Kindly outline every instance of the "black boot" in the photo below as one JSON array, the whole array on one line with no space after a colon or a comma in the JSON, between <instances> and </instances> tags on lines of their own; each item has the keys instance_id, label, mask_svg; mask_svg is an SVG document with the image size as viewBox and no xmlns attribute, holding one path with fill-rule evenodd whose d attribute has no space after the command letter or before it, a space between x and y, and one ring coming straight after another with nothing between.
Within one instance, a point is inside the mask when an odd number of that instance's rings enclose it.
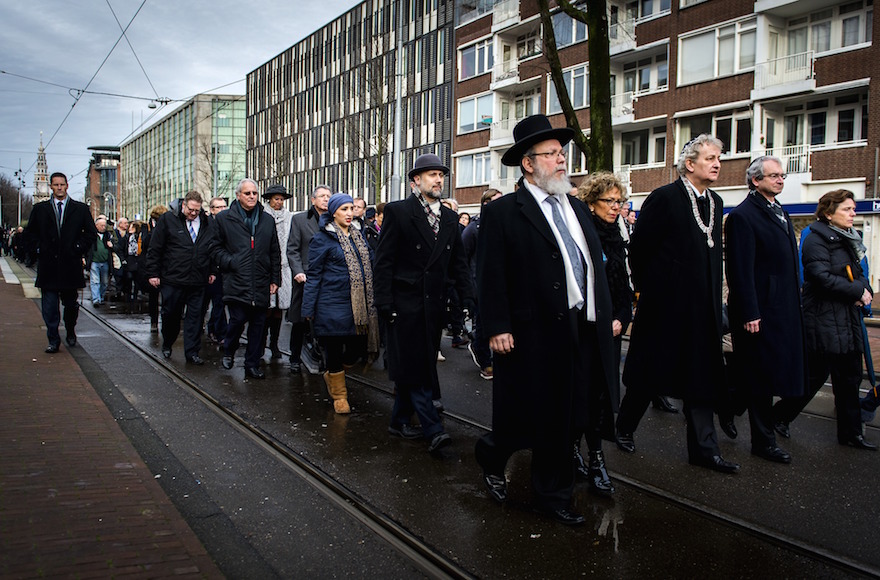
<instances>
[{"instance_id":1,"label":"black boot","mask_svg":"<svg viewBox=\"0 0 880 580\"><path fill-rule=\"evenodd\" d=\"M589 462L588 466L590 491L599 495L606 496L611 496L615 491L614 486L607 472L603 451L589 451Z\"/></svg>"},{"instance_id":2,"label":"black boot","mask_svg":"<svg viewBox=\"0 0 880 580\"><path fill-rule=\"evenodd\" d=\"M268 320L269 334L269 348L271 352L271 359L282 359L282 354L278 346L279 335L282 322L282 318L278 317L273 317Z\"/></svg>"}]
</instances>

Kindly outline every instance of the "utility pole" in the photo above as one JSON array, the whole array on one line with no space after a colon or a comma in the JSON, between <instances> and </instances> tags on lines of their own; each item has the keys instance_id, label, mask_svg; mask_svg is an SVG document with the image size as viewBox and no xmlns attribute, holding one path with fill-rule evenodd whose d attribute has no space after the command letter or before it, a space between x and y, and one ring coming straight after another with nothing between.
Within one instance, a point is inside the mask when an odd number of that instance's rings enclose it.
<instances>
[{"instance_id":1,"label":"utility pole","mask_svg":"<svg viewBox=\"0 0 880 580\"><path fill-rule=\"evenodd\" d=\"M21 159L19 159L19 169L15 174L18 179L18 218L17 225L20 226L21 222L21 198L22 178Z\"/></svg>"}]
</instances>

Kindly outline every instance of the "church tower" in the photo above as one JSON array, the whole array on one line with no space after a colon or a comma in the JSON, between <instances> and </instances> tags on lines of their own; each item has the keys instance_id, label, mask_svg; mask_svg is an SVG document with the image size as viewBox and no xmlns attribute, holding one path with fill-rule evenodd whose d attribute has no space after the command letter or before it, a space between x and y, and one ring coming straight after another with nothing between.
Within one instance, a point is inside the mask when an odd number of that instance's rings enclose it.
<instances>
[{"instance_id":1,"label":"church tower","mask_svg":"<svg viewBox=\"0 0 880 580\"><path fill-rule=\"evenodd\" d=\"M42 140L42 131L40 137L40 143L34 179L34 190L33 203L35 204L49 199L51 194L48 175L48 167L44 148Z\"/></svg>"}]
</instances>

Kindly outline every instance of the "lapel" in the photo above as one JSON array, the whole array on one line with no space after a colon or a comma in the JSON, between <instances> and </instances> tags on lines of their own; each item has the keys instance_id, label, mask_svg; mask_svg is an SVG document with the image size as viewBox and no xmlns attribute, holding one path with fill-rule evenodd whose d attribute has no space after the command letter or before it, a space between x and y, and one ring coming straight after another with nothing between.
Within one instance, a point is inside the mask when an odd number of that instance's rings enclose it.
<instances>
[{"instance_id":1,"label":"lapel","mask_svg":"<svg viewBox=\"0 0 880 580\"><path fill-rule=\"evenodd\" d=\"M457 215L451 210L441 205L440 228L439 226L438 235L433 247L432 253L428 261L428 266L438 259L446 248L455 231L454 228L458 227ZM433 238L433 233L428 225L428 229ZM427 224L427 219L422 220Z\"/></svg>"},{"instance_id":2,"label":"lapel","mask_svg":"<svg viewBox=\"0 0 880 580\"><path fill-rule=\"evenodd\" d=\"M544 238L555 247L559 249L556 239L541 209L532 195L523 184L515 193L517 202L520 206L520 210Z\"/></svg>"},{"instance_id":3,"label":"lapel","mask_svg":"<svg viewBox=\"0 0 880 580\"><path fill-rule=\"evenodd\" d=\"M784 213L787 219L785 223L781 222L773 211L771 210L766 201L760 194L756 193L754 195L750 192L748 196L752 203L756 205L760 210L770 221L783 230L786 234L787 237L791 228L790 219L786 211Z\"/></svg>"},{"instance_id":4,"label":"lapel","mask_svg":"<svg viewBox=\"0 0 880 580\"><path fill-rule=\"evenodd\" d=\"M419 200L413 192L406 201L410 209L410 218L414 228L421 234L425 241L432 247L436 245L441 233L438 232L438 238L436 241L432 229L428 223L424 208ZM440 232L443 231L442 224L442 217L443 213L441 208L441 225Z\"/></svg>"}]
</instances>

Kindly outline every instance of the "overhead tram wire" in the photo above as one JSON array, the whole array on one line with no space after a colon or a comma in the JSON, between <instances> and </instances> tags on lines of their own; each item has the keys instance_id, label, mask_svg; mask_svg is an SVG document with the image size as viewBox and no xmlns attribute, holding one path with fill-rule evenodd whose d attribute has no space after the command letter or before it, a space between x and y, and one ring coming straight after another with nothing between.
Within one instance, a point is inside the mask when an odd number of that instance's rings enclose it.
<instances>
[{"instance_id":1,"label":"overhead tram wire","mask_svg":"<svg viewBox=\"0 0 880 580\"><path fill-rule=\"evenodd\" d=\"M124 37L136 60L151 88L152 88L157 99L159 99L159 95L138 56L126 34L126 32L118 18L109 1L110 0L105 0L116 21L118 26L122 32L123 37Z\"/></svg>"},{"instance_id":2,"label":"overhead tram wire","mask_svg":"<svg viewBox=\"0 0 880 580\"><path fill-rule=\"evenodd\" d=\"M4 74L38 83L44 84L61 88L67 91L75 91L79 93L101 96L105 96L146 101L156 101L155 97L146 97L138 95L133 95L100 91L92 91L63 85L3 70L0 70L0 74ZM182 101L180 99L166 99L170 102ZM41 94L57 94L55 93L38 93Z\"/></svg>"}]
</instances>

